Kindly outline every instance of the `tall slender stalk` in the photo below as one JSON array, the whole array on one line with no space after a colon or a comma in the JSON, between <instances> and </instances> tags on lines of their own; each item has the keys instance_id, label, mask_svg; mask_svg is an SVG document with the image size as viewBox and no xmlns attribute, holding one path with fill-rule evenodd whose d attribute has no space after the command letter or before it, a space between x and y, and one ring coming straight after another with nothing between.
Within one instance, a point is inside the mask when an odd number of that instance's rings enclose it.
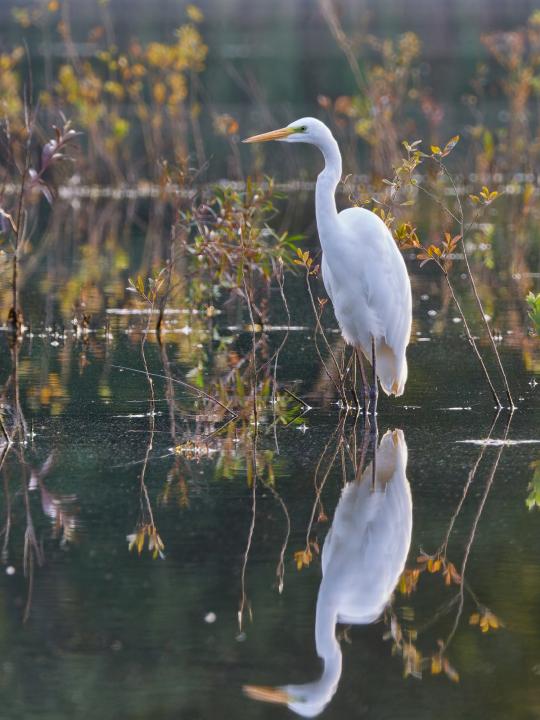
<instances>
[{"instance_id":1,"label":"tall slender stalk","mask_svg":"<svg viewBox=\"0 0 540 720\"><path fill-rule=\"evenodd\" d=\"M488 335L505 387L506 395L512 411L516 408L512 396L506 374L484 309L470 265L465 242L465 234L464 213L460 197L453 178L444 164L441 161L439 164L444 173L451 183L457 201L459 212L459 219L462 251L466 266L467 273L480 314Z\"/></svg>"},{"instance_id":2,"label":"tall slender stalk","mask_svg":"<svg viewBox=\"0 0 540 720\"><path fill-rule=\"evenodd\" d=\"M487 368L472 334L465 315L460 304L453 287L450 281L448 272L439 262L438 264L443 273L453 299L463 322L468 341L472 347L479 362L496 404L499 411L503 406L492 382Z\"/></svg>"},{"instance_id":3,"label":"tall slender stalk","mask_svg":"<svg viewBox=\"0 0 540 720\"><path fill-rule=\"evenodd\" d=\"M27 136L24 165L21 177L17 205L15 220L12 226L14 236L13 249L12 274L12 306L9 313L8 319L8 323L11 327L12 334L17 337L19 333L22 320L18 299L19 299L19 289L18 282L19 272L18 263L20 250L24 241L24 204L27 180L30 167L30 154L33 126L33 119L29 125L28 114L26 111Z\"/></svg>"}]
</instances>

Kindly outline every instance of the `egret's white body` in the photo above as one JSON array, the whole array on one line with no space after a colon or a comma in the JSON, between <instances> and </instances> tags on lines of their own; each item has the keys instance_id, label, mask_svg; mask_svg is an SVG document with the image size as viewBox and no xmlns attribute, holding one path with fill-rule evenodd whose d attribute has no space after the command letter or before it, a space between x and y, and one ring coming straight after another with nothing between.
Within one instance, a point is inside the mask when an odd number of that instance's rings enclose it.
<instances>
[{"instance_id":1,"label":"egret's white body","mask_svg":"<svg viewBox=\"0 0 540 720\"><path fill-rule=\"evenodd\" d=\"M313 717L319 714L332 698L337 688L342 668L341 649L335 635L336 623L357 624L372 623L381 616L403 571L411 542L412 522L412 503L409 484L406 477L407 447L401 429L385 434L376 453L375 485L372 464L367 467L361 478L347 484L344 488L322 551L322 566L323 576L319 590L316 609L315 636L316 650L324 665L322 675L314 682L302 685L288 685L277 688L246 686L245 692L254 699L285 703L300 716Z\"/></svg>"},{"instance_id":2,"label":"egret's white body","mask_svg":"<svg viewBox=\"0 0 540 720\"><path fill-rule=\"evenodd\" d=\"M316 188L316 219L323 255L321 266L324 284L333 306L336 317L345 340L359 350L372 364L375 359L376 373L383 389L387 394L402 395L408 375L406 349L410 338L412 315L411 287L404 260L388 228L378 215L366 209L354 206L338 213L334 195L342 173L342 161L338 145L327 125L316 119L308 117L298 120L283 129L248 138L245 142L261 142L269 140L310 143L319 148L325 158L325 167L318 177Z\"/></svg>"}]
</instances>

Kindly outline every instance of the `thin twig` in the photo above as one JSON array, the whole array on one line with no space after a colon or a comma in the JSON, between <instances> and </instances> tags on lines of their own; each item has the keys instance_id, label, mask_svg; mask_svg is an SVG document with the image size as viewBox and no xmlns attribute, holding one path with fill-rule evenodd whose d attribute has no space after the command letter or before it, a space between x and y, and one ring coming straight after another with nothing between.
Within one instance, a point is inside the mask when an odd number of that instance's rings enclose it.
<instances>
[{"instance_id":1,"label":"thin twig","mask_svg":"<svg viewBox=\"0 0 540 720\"><path fill-rule=\"evenodd\" d=\"M343 386L343 380L337 360L327 339L321 324L320 321L320 317L317 311L309 279L309 268L306 268L306 282L309 296L316 321L316 325L314 338L315 346L318 356L322 364L326 374L334 386L339 396L343 402L347 402L342 388ZM331 357L337 371L341 387L336 382L332 376L322 356L317 340L317 332L320 331Z\"/></svg>"},{"instance_id":2,"label":"thin twig","mask_svg":"<svg viewBox=\"0 0 540 720\"><path fill-rule=\"evenodd\" d=\"M498 419L500 415L501 409L499 408L496 413L489 430L488 434L475 463L473 467L470 471L459 502L451 518L445 538L437 555L442 555L446 556L449 539L458 516L459 516L469 490L475 478L479 466L488 446L488 441L490 440Z\"/></svg>"},{"instance_id":3,"label":"thin twig","mask_svg":"<svg viewBox=\"0 0 540 720\"><path fill-rule=\"evenodd\" d=\"M220 401L215 397L198 388L176 378L169 378L165 375L153 372L148 374L152 377L157 377L162 379L169 380L189 390L199 396L207 399L217 404L229 413L234 417L238 417L236 413ZM116 364L112 364L110 366L121 370L144 374L146 375L145 371Z\"/></svg>"},{"instance_id":4,"label":"thin twig","mask_svg":"<svg viewBox=\"0 0 540 720\"><path fill-rule=\"evenodd\" d=\"M462 309L451 282L450 281L448 272L441 263L437 261L439 267L443 273L455 304L462 319L468 340L472 347L476 355L485 376L498 409L502 409L502 404L492 382L486 366L471 332L465 315Z\"/></svg>"},{"instance_id":5,"label":"thin twig","mask_svg":"<svg viewBox=\"0 0 540 720\"><path fill-rule=\"evenodd\" d=\"M459 604L454 623L444 645L445 650L447 648L456 633L463 610L464 604L465 574L470 554L473 544L479 522L495 477L502 453L504 449L510 426L513 415L513 410L508 417L503 438L497 453L485 486L485 490L480 502L478 510L473 522L469 538L466 545L460 573L461 577L461 582L459 596Z\"/></svg>"},{"instance_id":6,"label":"thin twig","mask_svg":"<svg viewBox=\"0 0 540 720\"><path fill-rule=\"evenodd\" d=\"M253 466L252 496L251 515L251 519L246 546L244 554L241 572L241 599L238 614L239 631L242 632L242 627L244 610L248 600L246 592L246 584L245 579L248 560L255 527L256 515L256 496L257 474L256 451L256 436L252 436L253 448L251 461Z\"/></svg>"}]
</instances>

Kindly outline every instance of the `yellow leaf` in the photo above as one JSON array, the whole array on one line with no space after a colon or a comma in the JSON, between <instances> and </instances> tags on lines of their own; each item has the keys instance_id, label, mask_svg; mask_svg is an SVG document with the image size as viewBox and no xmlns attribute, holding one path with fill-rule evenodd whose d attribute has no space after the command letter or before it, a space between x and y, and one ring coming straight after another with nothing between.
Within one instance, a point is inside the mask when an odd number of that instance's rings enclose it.
<instances>
[{"instance_id":1,"label":"yellow leaf","mask_svg":"<svg viewBox=\"0 0 540 720\"><path fill-rule=\"evenodd\" d=\"M407 594L407 584L406 579L404 574L402 574L399 583L399 592L404 595Z\"/></svg>"},{"instance_id":2,"label":"yellow leaf","mask_svg":"<svg viewBox=\"0 0 540 720\"><path fill-rule=\"evenodd\" d=\"M451 666L448 660L444 659L443 666L445 673L450 680L454 682L459 682L459 675L455 669Z\"/></svg>"},{"instance_id":3,"label":"yellow leaf","mask_svg":"<svg viewBox=\"0 0 540 720\"><path fill-rule=\"evenodd\" d=\"M153 95L155 102L162 105L165 99L167 90L165 85L161 82L156 82L153 87Z\"/></svg>"},{"instance_id":4,"label":"yellow leaf","mask_svg":"<svg viewBox=\"0 0 540 720\"><path fill-rule=\"evenodd\" d=\"M191 4L186 7L186 13L188 17L192 22L199 23L204 20L204 16L201 10L196 6Z\"/></svg>"},{"instance_id":5,"label":"yellow leaf","mask_svg":"<svg viewBox=\"0 0 540 720\"><path fill-rule=\"evenodd\" d=\"M527 183L524 189L523 196L523 203L526 207L533 196L535 191L535 186L531 183Z\"/></svg>"}]
</instances>

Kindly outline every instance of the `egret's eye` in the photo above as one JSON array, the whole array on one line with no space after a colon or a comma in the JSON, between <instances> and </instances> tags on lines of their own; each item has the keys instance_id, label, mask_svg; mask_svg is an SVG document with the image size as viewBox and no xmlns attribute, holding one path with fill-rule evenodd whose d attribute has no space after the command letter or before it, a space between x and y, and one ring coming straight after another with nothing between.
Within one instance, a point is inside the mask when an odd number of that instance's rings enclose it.
<instances>
[{"instance_id":1,"label":"egret's eye","mask_svg":"<svg viewBox=\"0 0 540 720\"><path fill-rule=\"evenodd\" d=\"M300 132L306 132L307 130L307 126L304 125L299 128Z\"/></svg>"}]
</instances>

